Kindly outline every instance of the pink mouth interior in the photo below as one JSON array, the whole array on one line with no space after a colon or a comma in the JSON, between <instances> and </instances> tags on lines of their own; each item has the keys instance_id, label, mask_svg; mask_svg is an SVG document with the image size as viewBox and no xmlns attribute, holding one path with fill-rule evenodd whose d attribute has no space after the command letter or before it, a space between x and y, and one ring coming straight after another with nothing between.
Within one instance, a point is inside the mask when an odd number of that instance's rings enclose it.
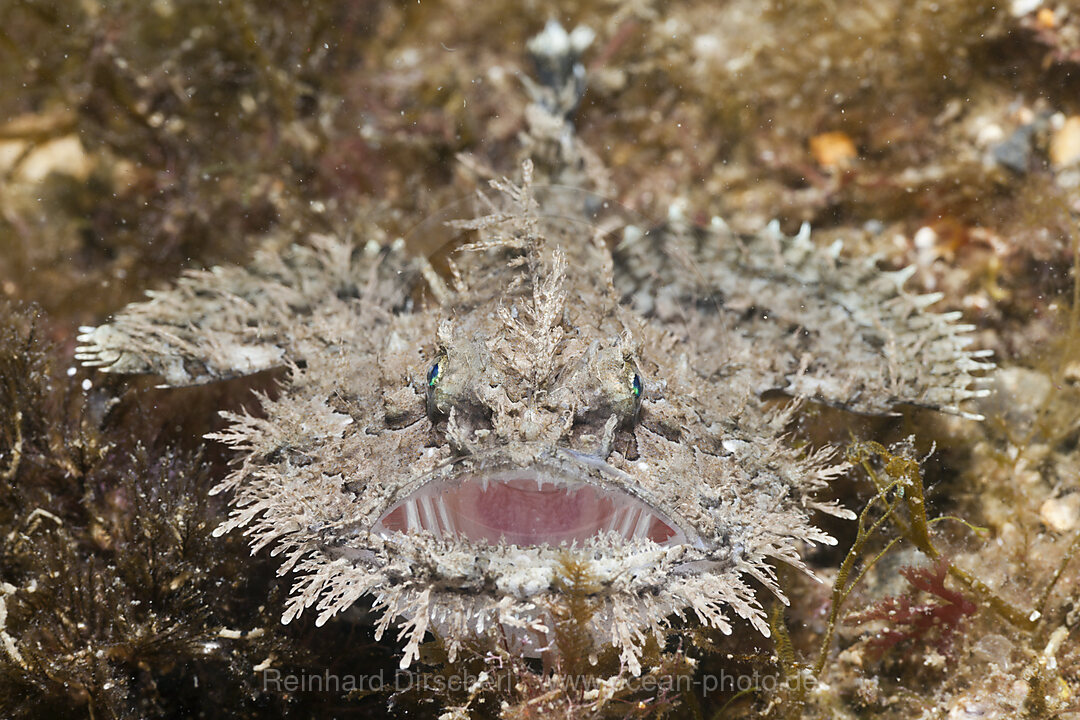
<instances>
[{"instance_id":1,"label":"pink mouth interior","mask_svg":"<svg viewBox=\"0 0 1080 720\"><path fill-rule=\"evenodd\" d=\"M434 482L424 486L395 505L379 521L373 530L380 533L427 531L438 537L459 536L471 541L495 544L501 540L511 544L526 546L580 542L603 533L613 532L626 539L648 539L660 544L674 544L686 541L684 534L644 502L625 492L582 483L553 482L523 471L477 478L470 476L456 482Z\"/></svg>"}]
</instances>

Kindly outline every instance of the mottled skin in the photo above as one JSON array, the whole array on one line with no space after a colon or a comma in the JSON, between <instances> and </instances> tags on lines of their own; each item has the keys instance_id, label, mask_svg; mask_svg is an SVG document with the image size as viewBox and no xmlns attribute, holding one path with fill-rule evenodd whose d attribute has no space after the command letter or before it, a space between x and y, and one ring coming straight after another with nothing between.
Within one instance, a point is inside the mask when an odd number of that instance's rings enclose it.
<instances>
[{"instance_id":1,"label":"mottled skin","mask_svg":"<svg viewBox=\"0 0 1080 720\"><path fill-rule=\"evenodd\" d=\"M549 639L550 606L560 601L559 569L570 556L586 567L596 586L595 639L616 644L627 667L636 674L645 632L659 633L674 612L729 631L731 612L769 634L751 577L783 598L775 579L775 561L801 566L800 547L833 540L812 524L815 511L851 514L814 497L841 468L830 449L808 454L785 444L784 429L800 402L769 412L761 395L770 390L868 413L883 413L904 401L959 413L977 373L988 366L966 348L966 327L924 309L935 299L903 292L904 274L880 274L871 262L847 263L802 235L785 239L773 227L754 237L736 237L718 220L706 228L690 227L676 212L664 226L650 228L595 214L594 158L576 142L568 118L581 90L575 44L532 47L533 53L569 52L575 62L547 62L557 79L535 88L521 182L499 181L476 218L456 223L472 240L453 255L450 272L440 277L423 258L410 257L403 245L355 247L324 235L279 254L266 250L248 267L197 273L82 335L81 359L114 372L155 372L171 385L194 384L286 365L290 374L279 399L261 399L265 418L230 416L234 424L218 436L241 452L238 467L218 489L232 491L233 512L217 532L243 528L255 550L270 544L297 575L285 622L315 603L320 623L369 594L383 612L379 633L397 620L407 641L402 666L412 662L428 629L441 633L452 656L471 638L499 637L528 652L541 652ZM603 531L573 547L494 545L424 532L371 532L392 506L424 486L512 470L622 491L643 501L683 533L686 541L667 545ZM548 184L577 184L582 191L554 189Z\"/></svg>"}]
</instances>

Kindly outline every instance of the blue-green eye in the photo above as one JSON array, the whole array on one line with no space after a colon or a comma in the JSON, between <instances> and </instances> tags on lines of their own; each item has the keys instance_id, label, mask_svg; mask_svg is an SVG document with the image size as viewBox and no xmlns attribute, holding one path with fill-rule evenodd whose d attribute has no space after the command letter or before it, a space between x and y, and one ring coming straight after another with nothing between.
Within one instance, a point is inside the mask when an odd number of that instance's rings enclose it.
<instances>
[{"instance_id":1,"label":"blue-green eye","mask_svg":"<svg viewBox=\"0 0 1080 720\"><path fill-rule=\"evenodd\" d=\"M640 398L643 388L641 379L639 375L635 373L632 380L631 389L632 393L635 398Z\"/></svg>"},{"instance_id":2,"label":"blue-green eye","mask_svg":"<svg viewBox=\"0 0 1080 720\"><path fill-rule=\"evenodd\" d=\"M442 375L442 362L441 360L434 363L430 369L427 376L427 383L429 388L434 388L438 383Z\"/></svg>"}]
</instances>

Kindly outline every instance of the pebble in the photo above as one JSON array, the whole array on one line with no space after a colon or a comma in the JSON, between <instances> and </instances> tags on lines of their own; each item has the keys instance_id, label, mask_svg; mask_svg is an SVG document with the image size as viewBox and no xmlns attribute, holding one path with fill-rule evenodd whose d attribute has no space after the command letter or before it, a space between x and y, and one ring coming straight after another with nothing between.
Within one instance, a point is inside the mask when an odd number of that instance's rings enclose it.
<instances>
[{"instance_id":1,"label":"pebble","mask_svg":"<svg viewBox=\"0 0 1080 720\"><path fill-rule=\"evenodd\" d=\"M1042 29L1053 29L1057 27L1059 23L1056 14L1051 8L1044 7L1039 9L1036 15L1036 25Z\"/></svg>"},{"instance_id":2,"label":"pebble","mask_svg":"<svg viewBox=\"0 0 1080 720\"><path fill-rule=\"evenodd\" d=\"M1040 8L1043 4L1043 0L1012 0L1010 4L1010 10L1012 15L1018 18L1033 12Z\"/></svg>"},{"instance_id":3,"label":"pebble","mask_svg":"<svg viewBox=\"0 0 1080 720\"><path fill-rule=\"evenodd\" d=\"M809 140L811 154L820 167L830 169L847 167L858 155L857 149L853 140L845 133L841 131L834 131L820 134L813 137Z\"/></svg>"},{"instance_id":4,"label":"pebble","mask_svg":"<svg viewBox=\"0 0 1080 720\"><path fill-rule=\"evenodd\" d=\"M1080 115L1067 117L1061 127L1055 131L1050 141L1049 150L1049 158L1054 166L1060 168L1075 164L1080 158Z\"/></svg>"},{"instance_id":5,"label":"pebble","mask_svg":"<svg viewBox=\"0 0 1080 720\"><path fill-rule=\"evenodd\" d=\"M1073 493L1061 497L1048 499L1041 505L1039 513L1042 520L1050 529L1060 533L1068 532L1080 526L1080 493Z\"/></svg>"},{"instance_id":6,"label":"pebble","mask_svg":"<svg viewBox=\"0 0 1080 720\"><path fill-rule=\"evenodd\" d=\"M1035 130L1034 124L1025 124L1017 128L1004 140L991 148L991 157L995 163L1013 172L1024 173L1028 171L1031 163L1032 140Z\"/></svg>"},{"instance_id":7,"label":"pebble","mask_svg":"<svg viewBox=\"0 0 1080 720\"><path fill-rule=\"evenodd\" d=\"M1070 383L1075 383L1080 382L1080 361L1071 361L1064 367L1062 375L1064 380Z\"/></svg>"}]
</instances>

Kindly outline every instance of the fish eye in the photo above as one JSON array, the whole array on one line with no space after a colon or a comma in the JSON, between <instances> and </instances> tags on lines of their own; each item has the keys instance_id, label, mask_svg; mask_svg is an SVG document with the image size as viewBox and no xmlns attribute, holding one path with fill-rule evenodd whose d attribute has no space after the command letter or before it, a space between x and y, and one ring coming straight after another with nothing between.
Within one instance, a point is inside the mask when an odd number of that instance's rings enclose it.
<instances>
[{"instance_id":1,"label":"fish eye","mask_svg":"<svg viewBox=\"0 0 1080 720\"><path fill-rule=\"evenodd\" d=\"M431 367L427 375L427 384L429 388L434 388L439 382L443 373L443 361L440 357Z\"/></svg>"}]
</instances>

